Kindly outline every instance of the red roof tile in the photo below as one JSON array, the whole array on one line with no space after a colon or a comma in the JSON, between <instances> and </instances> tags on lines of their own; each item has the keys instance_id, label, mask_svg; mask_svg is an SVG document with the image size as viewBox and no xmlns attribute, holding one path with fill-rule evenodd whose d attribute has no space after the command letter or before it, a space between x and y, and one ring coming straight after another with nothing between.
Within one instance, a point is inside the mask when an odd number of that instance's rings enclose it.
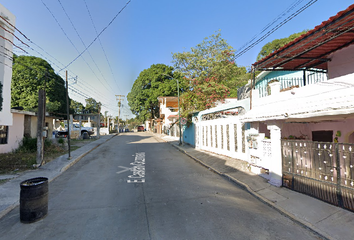
<instances>
[{"instance_id":1,"label":"red roof tile","mask_svg":"<svg viewBox=\"0 0 354 240\"><path fill-rule=\"evenodd\" d=\"M253 64L254 67L258 69L268 69L272 68L274 69L280 67L286 70L293 70L307 68L315 68L327 70L327 61L331 61L328 58L330 54L338 50L354 43L354 4L343 11L339 12L335 15L301 36L274 52Z\"/></svg>"}]
</instances>

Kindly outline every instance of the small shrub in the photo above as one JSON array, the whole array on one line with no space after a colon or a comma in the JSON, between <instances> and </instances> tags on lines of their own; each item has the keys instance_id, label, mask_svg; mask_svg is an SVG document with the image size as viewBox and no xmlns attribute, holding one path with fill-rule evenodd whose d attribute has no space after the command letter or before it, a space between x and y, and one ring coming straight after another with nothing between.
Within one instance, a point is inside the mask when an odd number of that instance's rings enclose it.
<instances>
[{"instance_id":1,"label":"small shrub","mask_svg":"<svg viewBox=\"0 0 354 240\"><path fill-rule=\"evenodd\" d=\"M23 153L28 152L36 152L37 148L37 140L36 138L32 138L24 137L19 147L16 151L17 152Z\"/></svg>"},{"instance_id":2,"label":"small shrub","mask_svg":"<svg viewBox=\"0 0 354 240\"><path fill-rule=\"evenodd\" d=\"M45 139L44 140L44 149L46 150L50 148L53 144L51 140Z\"/></svg>"},{"instance_id":3,"label":"small shrub","mask_svg":"<svg viewBox=\"0 0 354 240\"><path fill-rule=\"evenodd\" d=\"M64 140L63 138L59 138L58 141L58 143L63 145L65 141Z\"/></svg>"}]
</instances>

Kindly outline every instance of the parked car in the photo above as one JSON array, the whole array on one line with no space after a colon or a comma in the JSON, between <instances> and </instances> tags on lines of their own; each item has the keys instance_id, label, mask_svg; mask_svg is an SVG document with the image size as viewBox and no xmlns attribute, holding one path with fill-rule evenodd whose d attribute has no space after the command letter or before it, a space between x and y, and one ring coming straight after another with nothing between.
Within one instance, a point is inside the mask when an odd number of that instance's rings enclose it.
<instances>
[{"instance_id":1,"label":"parked car","mask_svg":"<svg viewBox=\"0 0 354 240\"><path fill-rule=\"evenodd\" d=\"M94 134L94 131L92 127L81 127L81 136L86 135L90 136ZM62 131L59 131L54 135L58 138L63 137L67 137L68 133L67 128L66 129ZM80 130L80 125L78 124L73 124L73 128L72 131L76 131Z\"/></svg>"},{"instance_id":2,"label":"parked car","mask_svg":"<svg viewBox=\"0 0 354 240\"><path fill-rule=\"evenodd\" d=\"M138 126L138 132L144 131L144 126Z\"/></svg>"}]
</instances>

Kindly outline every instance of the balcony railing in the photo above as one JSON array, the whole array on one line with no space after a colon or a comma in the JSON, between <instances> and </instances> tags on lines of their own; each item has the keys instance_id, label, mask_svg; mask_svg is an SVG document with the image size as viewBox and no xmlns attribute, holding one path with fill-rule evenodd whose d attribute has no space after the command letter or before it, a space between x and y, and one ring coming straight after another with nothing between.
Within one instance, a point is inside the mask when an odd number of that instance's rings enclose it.
<instances>
[{"instance_id":1,"label":"balcony railing","mask_svg":"<svg viewBox=\"0 0 354 240\"><path fill-rule=\"evenodd\" d=\"M259 97L263 97L268 96L270 92L270 87L269 89L268 83L273 80L278 80L281 84L281 90L285 90L290 89L296 87L301 87L319 82L327 81L327 76L325 73L319 72L309 72L311 73L307 74L305 79L305 81L303 77L296 77L292 78L282 77L264 78L258 81L256 84L255 88L258 89L259 93Z\"/></svg>"}]
</instances>

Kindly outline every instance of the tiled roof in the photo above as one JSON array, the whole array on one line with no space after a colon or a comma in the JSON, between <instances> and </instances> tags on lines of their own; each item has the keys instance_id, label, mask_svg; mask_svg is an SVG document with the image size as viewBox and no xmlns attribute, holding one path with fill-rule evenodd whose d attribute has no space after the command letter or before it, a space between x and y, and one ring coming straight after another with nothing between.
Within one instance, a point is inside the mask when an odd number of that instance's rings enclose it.
<instances>
[{"instance_id":1,"label":"tiled roof","mask_svg":"<svg viewBox=\"0 0 354 240\"><path fill-rule=\"evenodd\" d=\"M281 67L286 70L294 70L306 68L314 68L327 70L327 61L329 61L329 55L336 51L354 43L354 4L343 11L339 12L335 15L301 36L274 52L253 64L254 67L258 69L273 69Z\"/></svg>"}]
</instances>

